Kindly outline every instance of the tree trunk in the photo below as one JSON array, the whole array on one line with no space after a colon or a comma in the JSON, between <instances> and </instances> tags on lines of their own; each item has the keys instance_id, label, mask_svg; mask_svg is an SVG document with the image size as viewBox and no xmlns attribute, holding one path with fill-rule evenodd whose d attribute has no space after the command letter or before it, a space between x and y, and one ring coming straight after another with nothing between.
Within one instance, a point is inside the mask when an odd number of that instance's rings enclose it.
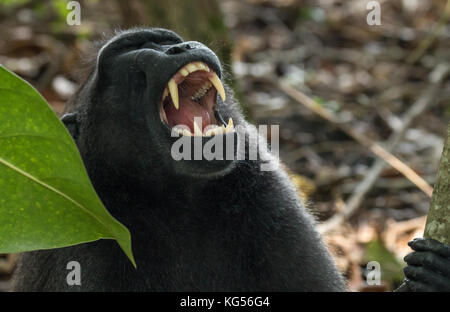
<instances>
[{"instance_id":1,"label":"tree trunk","mask_svg":"<svg viewBox=\"0 0 450 312\"><path fill-rule=\"evenodd\" d=\"M450 244L450 122L447 133L447 139L445 143L439 167L430 207L425 228L424 237L433 238L443 243Z\"/></svg>"}]
</instances>

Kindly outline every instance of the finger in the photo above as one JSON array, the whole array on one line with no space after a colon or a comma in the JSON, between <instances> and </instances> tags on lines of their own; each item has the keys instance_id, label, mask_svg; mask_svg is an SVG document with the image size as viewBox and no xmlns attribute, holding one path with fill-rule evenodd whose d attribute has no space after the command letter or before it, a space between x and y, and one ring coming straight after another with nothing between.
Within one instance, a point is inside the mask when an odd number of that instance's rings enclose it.
<instances>
[{"instance_id":1,"label":"finger","mask_svg":"<svg viewBox=\"0 0 450 312\"><path fill-rule=\"evenodd\" d=\"M447 245L439 242L439 241L433 239L427 238L417 238L407 243L413 250L418 251L430 251L440 255L441 256L445 258L450 258L450 246Z\"/></svg>"},{"instance_id":2,"label":"finger","mask_svg":"<svg viewBox=\"0 0 450 312\"><path fill-rule=\"evenodd\" d=\"M421 266L428 268L434 272L439 273L449 278L450 278L450 267L448 259L443 258L440 256L431 252L420 252L416 251L418 252L413 252L404 257L404 261L408 263L408 265Z\"/></svg>"},{"instance_id":3,"label":"finger","mask_svg":"<svg viewBox=\"0 0 450 312\"><path fill-rule=\"evenodd\" d=\"M436 273L426 269L423 267L409 265L403 269L404 273L407 279L416 282L415 286L418 287L417 283L422 285L423 290L417 290L420 291L428 291L424 289L429 289L429 291L448 291L450 290L450 286L448 282L448 279L443 277Z\"/></svg>"},{"instance_id":4,"label":"finger","mask_svg":"<svg viewBox=\"0 0 450 312\"><path fill-rule=\"evenodd\" d=\"M410 291L415 292L430 292L435 291L427 285L422 283L407 279L405 279L404 282L407 286Z\"/></svg>"}]
</instances>

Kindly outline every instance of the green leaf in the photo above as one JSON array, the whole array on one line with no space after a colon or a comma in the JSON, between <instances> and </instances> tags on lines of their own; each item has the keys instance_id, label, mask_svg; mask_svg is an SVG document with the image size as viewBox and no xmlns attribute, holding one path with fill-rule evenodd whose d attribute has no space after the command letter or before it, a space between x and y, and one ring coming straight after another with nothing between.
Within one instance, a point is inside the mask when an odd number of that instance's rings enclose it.
<instances>
[{"instance_id":1,"label":"green leaf","mask_svg":"<svg viewBox=\"0 0 450 312\"><path fill-rule=\"evenodd\" d=\"M126 228L109 214L96 193L90 181L76 146L67 130L46 102L33 87L0 65L0 253L8 253L64 247L97 240L103 238L116 240L135 267L136 265L132 254L130 233Z\"/></svg>"}]
</instances>

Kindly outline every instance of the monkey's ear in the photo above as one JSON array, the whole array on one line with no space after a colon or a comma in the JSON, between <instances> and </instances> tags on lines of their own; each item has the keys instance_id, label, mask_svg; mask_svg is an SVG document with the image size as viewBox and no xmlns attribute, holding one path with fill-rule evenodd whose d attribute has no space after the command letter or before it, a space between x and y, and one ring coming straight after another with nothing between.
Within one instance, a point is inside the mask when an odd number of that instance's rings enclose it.
<instances>
[{"instance_id":1,"label":"monkey's ear","mask_svg":"<svg viewBox=\"0 0 450 312\"><path fill-rule=\"evenodd\" d=\"M61 120L64 124L75 141L78 137L79 133L79 129L78 114L76 112L72 113L64 114L61 118Z\"/></svg>"}]
</instances>

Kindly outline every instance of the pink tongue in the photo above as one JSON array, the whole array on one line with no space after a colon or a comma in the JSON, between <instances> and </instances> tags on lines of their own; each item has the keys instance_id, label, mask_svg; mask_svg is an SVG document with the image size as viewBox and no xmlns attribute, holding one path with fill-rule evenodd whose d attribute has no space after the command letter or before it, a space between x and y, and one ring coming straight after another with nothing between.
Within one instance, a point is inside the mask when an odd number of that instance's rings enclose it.
<instances>
[{"instance_id":1,"label":"pink tongue","mask_svg":"<svg viewBox=\"0 0 450 312\"><path fill-rule=\"evenodd\" d=\"M169 126L173 127L177 125L184 125L190 128L190 129L193 134L193 127L194 117L201 117L201 125L197 123L202 130L211 123L210 118L208 111L199 104L198 103L187 98L184 98L180 100L179 110L176 109L171 101L166 105L165 110Z\"/></svg>"}]
</instances>

